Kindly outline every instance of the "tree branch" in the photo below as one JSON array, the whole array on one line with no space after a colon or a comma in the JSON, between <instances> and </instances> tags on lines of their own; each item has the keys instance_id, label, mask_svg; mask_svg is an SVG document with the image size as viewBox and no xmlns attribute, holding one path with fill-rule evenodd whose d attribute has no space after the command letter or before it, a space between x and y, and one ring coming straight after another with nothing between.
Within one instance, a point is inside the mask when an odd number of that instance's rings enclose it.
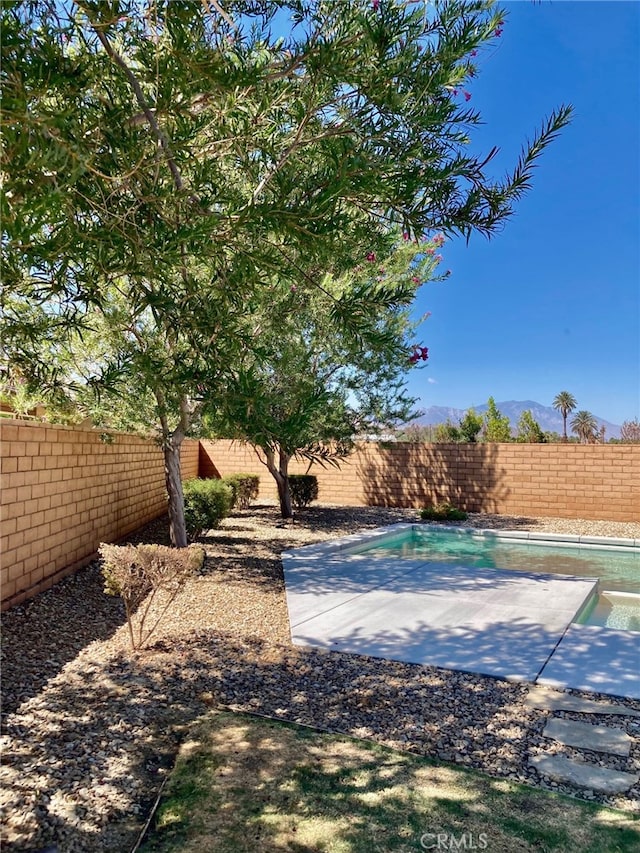
<instances>
[{"instance_id":1,"label":"tree branch","mask_svg":"<svg viewBox=\"0 0 640 853\"><path fill-rule=\"evenodd\" d=\"M154 112L147 102L139 82L135 75L121 56L112 46L104 32L89 19L94 31L109 57L122 69L151 128L153 133L163 150L176 187L180 191L184 191L184 183L173 154L168 138L157 122Z\"/></svg>"}]
</instances>

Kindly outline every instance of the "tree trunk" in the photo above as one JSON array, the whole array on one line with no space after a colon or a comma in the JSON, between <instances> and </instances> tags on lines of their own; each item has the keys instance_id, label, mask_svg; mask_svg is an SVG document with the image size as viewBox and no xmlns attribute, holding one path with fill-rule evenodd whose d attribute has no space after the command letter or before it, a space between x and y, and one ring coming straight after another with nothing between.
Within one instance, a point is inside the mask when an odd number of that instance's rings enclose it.
<instances>
[{"instance_id":1,"label":"tree trunk","mask_svg":"<svg viewBox=\"0 0 640 853\"><path fill-rule=\"evenodd\" d=\"M274 478L276 482L280 506L281 516L284 520L293 518L293 514L289 482L288 473L288 467L290 456L280 449L278 465L275 464L275 452L269 448L263 448L266 457L267 467Z\"/></svg>"},{"instance_id":2,"label":"tree trunk","mask_svg":"<svg viewBox=\"0 0 640 853\"><path fill-rule=\"evenodd\" d=\"M164 446L164 460L165 480L168 496L168 507L170 534L170 539L173 546L178 548L187 547L188 543L186 529L184 509L184 496L182 486L181 474L180 451L183 435L175 434L165 437Z\"/></svg>"}]
</instances>

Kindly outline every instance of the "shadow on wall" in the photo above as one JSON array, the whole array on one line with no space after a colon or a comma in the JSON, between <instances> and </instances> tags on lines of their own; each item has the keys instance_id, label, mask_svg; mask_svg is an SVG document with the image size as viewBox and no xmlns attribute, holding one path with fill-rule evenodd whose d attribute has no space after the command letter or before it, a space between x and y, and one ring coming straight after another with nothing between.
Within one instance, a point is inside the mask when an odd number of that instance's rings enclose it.
<instances>
[{"instance_id":1,"label":"shadow on wall","mask_svg":"<svg viewBox=\"0 0 640 853\"><path fill-rule=\"evenodd\" d=\"M467 512L499 512L511 492L505 483L506 470L499 463L499 444L425 444L399 443L394 445L372 444L363 445L355 459L366 505L420 507L446 501Z\"/></svg>"},{"instance_id":2,"label":"shadow on wall","mask_svg":"<svg viewBox=\"0 0 640 853\"><path fill-rule=\"evenodd\" d=\"M199 442L198 461L198 476L201 478L221 478L221 475L218 469L214 463L211 455L205 448L202 442Z\"/></svg>"}]
</instances>

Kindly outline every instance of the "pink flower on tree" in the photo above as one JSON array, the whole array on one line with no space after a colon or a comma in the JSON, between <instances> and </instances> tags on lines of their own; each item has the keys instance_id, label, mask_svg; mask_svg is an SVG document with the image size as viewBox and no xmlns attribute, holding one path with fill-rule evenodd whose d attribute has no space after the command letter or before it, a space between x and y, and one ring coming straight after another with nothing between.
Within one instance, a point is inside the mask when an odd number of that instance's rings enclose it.
<instances>
[{"instance_id":1,"label":"pink flower on tree","mask_svg":"<svg viewBox=\"0 0 640 853\"><path fill-rule=\"evenodd\" d=\"M474 49L475 50L472 50L470 54L472 56L470 57L475 57L478 55L478 51Z\"/></svg>"},{"instance_id":2,"label":"pink flower on tree","mask_svg":"<svg viewBox=\"0 0 640 853\"><path fill-rule=\"evenodd\" d=\"M410 239L410 234L407 232L403 232L403 234L402 236L404 241L409 241Z\"/></svg>"},{"instance_id":3,"label":"pink flower on tree","mask_svg":"<svg viewBox=\"0 0 640 853\"><path fill-rule=\"evenodd\" d=\"M366 256L366 260L370 262L375 262L376 260L376 256L375 252L368 252Z\"/></svg>"},{"instance_id":4,"label":"pink flower on tree","mask_svg":"<svg viewBox=\"0 0 640 853\"><path fill-rule=\"evenodd\" d=\"M409 361L411 364L415 364L419 361L428 361L428 348L415 345L413 349L411 356L409 357Z\"/></svg>"},{"instance_id":5,"label":"pink flower on tree","mask_svg":"<svg viewBox=\"0 0 640 853\"><path fill-rule=\"evenodd\" d=\"M420 282L420 278L416 276L412 276L411 281L414 283L418 283Z\"/></svg>"},{"instance_id":6,"label":"pink flower on tree","mask_svg":"<svg viewBox=\"0 0 640 853\"><path fill-rule=\"evenodd\" d=\"M467 102L471 99L471 95L468 91L464 91L464 97Z\"/></svg>"}]
</instances>

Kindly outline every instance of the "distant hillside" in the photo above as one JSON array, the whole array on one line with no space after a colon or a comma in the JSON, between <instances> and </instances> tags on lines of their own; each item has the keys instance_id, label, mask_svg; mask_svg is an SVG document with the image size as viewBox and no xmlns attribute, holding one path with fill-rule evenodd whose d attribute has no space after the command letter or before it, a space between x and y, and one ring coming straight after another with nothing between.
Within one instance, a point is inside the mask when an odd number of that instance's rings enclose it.
<instances>
[{"instance_id":1,"label":"distant hillside","mask_svg":"<svg viewBox=\"0 0 640 853\"><path fill-rule=\"evenodd\" d=\"M534 401L509 401L497 402L497 406L502 414L508 416L514 432L522 412L528 409L539 424L543 431L562 433L563 425L562 416L552 407L543 405ZM432 406L426 409L423 415L412 423L423 425L435 425L449 420L456 425L466 410L449 407ZM620 438L620 425L614 424L594 414L599 427L606 426L605 439L612 438ZM487 404L474 407L477 413L482 414L487 410ZM567 428L570 435L571 414L568 419Z\"/></svg>"}]
</instances>

